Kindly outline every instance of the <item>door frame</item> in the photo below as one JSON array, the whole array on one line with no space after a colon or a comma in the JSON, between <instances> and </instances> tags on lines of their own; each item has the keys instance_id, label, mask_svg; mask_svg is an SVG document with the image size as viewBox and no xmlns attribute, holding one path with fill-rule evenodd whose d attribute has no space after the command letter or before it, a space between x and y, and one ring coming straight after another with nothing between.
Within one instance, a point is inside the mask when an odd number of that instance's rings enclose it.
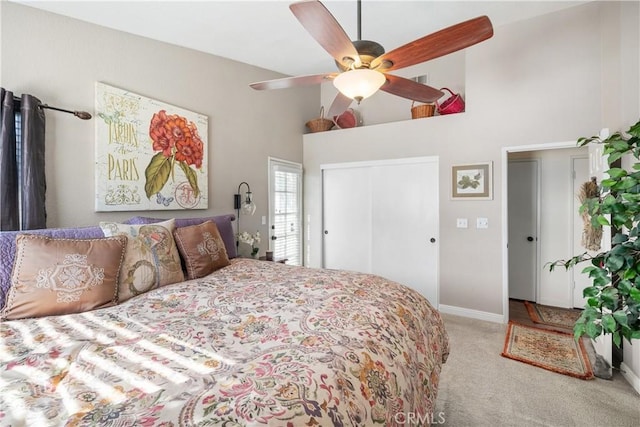
<instances>
[{"instance_id":1,"label":"door frame","mask_svg":"<svg viewBox=\"0 0 640 427\"><path fill-rule=\"evenodd\" d=\"M509 323L509 279L508 274L509 270L508 243L508 154L511 153L529 151L539 151L556 149L577 148L575 140L563 142L537 144L503 147L501 155L502 175L501 179L502 189L502 276L503 312L503 323Z\"/></svg>"},{"instance_id":2,"label":"door frame","mask_svg":"<svg viewBox=\"0 0 640 427\"><path fill-rule=\"evenodd\" d=\"M541 163L539 159L533 158L523 158L521 159L514 159L510 162L532 162L535 164L536 176L536 189L535 202L536 206L535 217L535 240L536 244L535 257L535 265L534 267L536 272L534 282L534 302L538 302L540 298L539 292L540 288L540 274L539 274L541 262L541 246L539 240L541 233ZM505 170L505 181L508 182L508 170ZM508 220L508 199L504 199L507 205L507 222ZM509 269L507 264L507 277L509 273ZM507 239L508 237L508 221L507 223ZM509 162L508 155L507 156L507 166ZM509 296L507 293L507 301L509 300ZM507 288L507 292L509 292L509 288Z\"/></svg>"},{"instance_id":3,"label":"door frame","mask_svg":"<svg viewBox=\"0 0 640 427\"><path fill-rule=\"evenodd\" d=\"M576 288L576 277L579 273L574 267L571 270L572 294L571 292L571 304L572 308L583 308L584 304L579 307L576 306L575 301L575 294L579 291L581 295L581 289ZM588 154L584 156L571 156L570 158L574 183L574 187L576 179L575 173L575 166L576 160L586 160L587 164L587 175L589 175L589 158ZM575 233L576 225L576 221L579 221L580 226L583 223L577 219L575 207L573 210L573 214L571 218L572 223L571 231L572 229L572 242L575 242L577 237ZM574 206L580 204L575 196L573 202ZM586 298L585 303L586 305Z\"/></svg>"},{"instance_id":4,"label":"door frame","mask_svg":"<svg viewBox=\"0 0 640 427\"><path fill-rule=\"evenodd\" d=\"M274 251L272 236L273 236L273 229L275 222L275 189L272 177L274 167L279 166L290 169L299 173L298 177L297 206L299 217L297 218L298 236L299 241L298 256L300 265L304 265L304 252L303 205L304 195L303 191L304 187L304 171L302 163L287 160L269 155L268 160L267 182L268 192L268 219L267 223L268 229L268 251Z\"/></svg>"}]
</instances>

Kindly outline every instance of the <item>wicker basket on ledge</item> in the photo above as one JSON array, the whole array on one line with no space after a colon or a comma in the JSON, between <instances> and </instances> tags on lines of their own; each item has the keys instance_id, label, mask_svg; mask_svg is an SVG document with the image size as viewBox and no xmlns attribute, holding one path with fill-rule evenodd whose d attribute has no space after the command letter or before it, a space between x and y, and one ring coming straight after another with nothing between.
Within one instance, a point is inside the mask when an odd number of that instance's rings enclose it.
<instances>
[{"instance_id":1,"label":"wicker basket on ledge","mask_svg":"<svg viewBox=\"0 0 640 427\"><path fill-rule=\"evenodd\" d=\"M332 120L324 118L324 107L321 107L320 114L320 118L313 119L308 121L306 125L311 131L313 133L325 131L330 130L334 126L334 122Z\"/></svg>"},{"instance_id":2,"label":"wicker basket on ledge","mask_svg":"<svg viewBox=\"0 0 640 427\"><path fill-rule=\"evenodd\" d=\"M415 101L412 101L411 111L412 119L424 118L433 116L435 112L436 106L435 104L424 104L414 105Z\"/></svg>"}]
</instances>

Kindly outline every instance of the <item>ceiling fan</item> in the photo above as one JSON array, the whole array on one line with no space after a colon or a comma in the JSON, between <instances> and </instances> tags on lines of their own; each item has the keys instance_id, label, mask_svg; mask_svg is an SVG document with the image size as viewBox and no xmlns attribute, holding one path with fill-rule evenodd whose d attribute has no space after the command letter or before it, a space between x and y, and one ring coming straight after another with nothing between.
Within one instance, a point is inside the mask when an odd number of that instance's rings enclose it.
<instances>
[{"instance_id":1,"label":"ceiling fan","mask_svg":"<svg viewBox=\"0 0 640 427\"><path fill-rule=\"evenodd\" d=\"M334 58L340 72L334 72L285 78L253 83L249 86L257 90L277 89L316 84L332 81L339 91L328 112L329 118L338 115L348 108L354 99L358 102L374 93L379 89L391 94L416 101L428 103L434 102L444 95L442 91L413 80L391 74L389 72L437 58L473 45L492 37L493 27L488 17L482 16L451 26L415 40L386 53L383 47L375 41L361 40L361 0L357 1L358 11L358 40L352 42L334 17L319 0L306 0L290 4L290 9L303 26L322 47Z\"/></svg>"}]
</instances>

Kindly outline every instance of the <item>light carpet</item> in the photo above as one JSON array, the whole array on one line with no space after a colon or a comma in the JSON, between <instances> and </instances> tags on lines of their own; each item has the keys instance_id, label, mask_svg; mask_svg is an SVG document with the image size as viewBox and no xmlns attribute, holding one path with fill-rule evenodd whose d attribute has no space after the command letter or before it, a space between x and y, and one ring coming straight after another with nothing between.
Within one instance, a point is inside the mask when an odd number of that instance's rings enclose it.
<instances>
[{"instance_id":1,"label":"light carpet","mask_svg":"<svg viewBox=\"0 0 640 427\"><path fill-rule=\"evenodd\" d=\"M495 323L457 316L444 314L445 325L450 338L451 350L448 360L443 366L441 374L433 424L455 427L476 427L545 426L549 427L596 426L637 427L640 423L640 397L618 371L614 371L613 380L595 379L587 381L564 375L560 375L523 363L517 363L500 355L505 340L506 324Z\"/></svg>"}]
</instances>

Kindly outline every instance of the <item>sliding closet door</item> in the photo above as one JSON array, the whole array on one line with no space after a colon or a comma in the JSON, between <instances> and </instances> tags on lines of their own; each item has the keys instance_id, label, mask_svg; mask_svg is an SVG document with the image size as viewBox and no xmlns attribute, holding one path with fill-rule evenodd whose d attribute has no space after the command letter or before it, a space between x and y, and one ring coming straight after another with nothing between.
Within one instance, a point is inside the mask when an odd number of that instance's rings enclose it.
<instances>
[{"instance_id":1,"label":"sliding closet door","mask_svg":"<svg viewBox=\"0 0 640 427\"><path fill-rule=\"evenodd\" d=\"M438 158L417 158L347 164L327 165L323 167L323 235L324 267L377 274L415 289L437 306L438 299Z\"/></svg>"},{"instance_id":2,"label":"sliding closet door","mask_svg":"<svg viewBox=\"0 0 640 427\"><path fill-rule=\"evenodd\" d=\"M341 269L363 272L371 272L371 213L370 169L365 167L348 167L323 170L323 232L324 268Z\"/></svg>"},{"instance_id":3,"label":"sliding closet door","mask_svg":"<svg viewBox=\"0 0 640 427\"><path fill-rule=\"evenodd\" d=\"M373 167L371 171L373 192L372 203L373 218L372 227L372 273L383 276L406 285L420 292L436 306L438 302L438 287L437 283L438 261L438 161L424 162L395 164Z\"/></svg>"}]
</instances>

